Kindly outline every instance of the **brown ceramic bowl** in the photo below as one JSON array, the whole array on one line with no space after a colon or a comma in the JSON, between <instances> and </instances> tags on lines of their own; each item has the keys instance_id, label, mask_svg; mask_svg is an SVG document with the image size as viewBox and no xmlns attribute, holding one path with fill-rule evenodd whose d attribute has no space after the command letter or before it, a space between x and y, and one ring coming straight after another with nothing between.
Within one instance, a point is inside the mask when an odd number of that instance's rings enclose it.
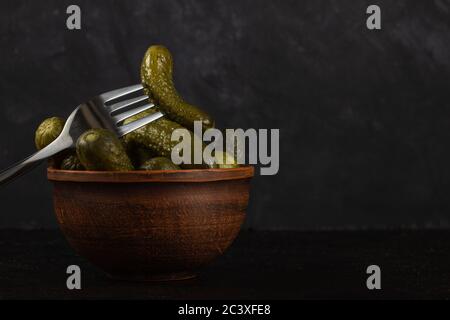
<instances>
[{"instance_id":1,"label":"brown ceramic bowl","mask_svg":"<svg viewBox=\"0 0 450 320\"><path fill-rule=\"evenodd\" d=\"M254 172L253 167L247 166L234 169L220 169L165 171L98 172L90 171L67 171L48 168L48 178L54 185L54 205L57 219L62 230L72 247L82 256L114 278L133 280L166 280L185 279L193 277L198 269L223 253L236 237L244 220L249 197L250 180Z\"/></svg>"}]
</instances>

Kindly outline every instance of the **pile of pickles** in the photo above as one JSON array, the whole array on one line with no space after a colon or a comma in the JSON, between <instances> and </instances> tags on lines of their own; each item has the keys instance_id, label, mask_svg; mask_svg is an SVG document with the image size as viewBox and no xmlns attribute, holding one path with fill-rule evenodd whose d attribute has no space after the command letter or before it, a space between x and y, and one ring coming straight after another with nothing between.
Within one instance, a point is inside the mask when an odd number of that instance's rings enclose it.
<instances>
[{"instance_id":1,"label":"pile of pickles","mask_svg":"<svg viewBox=\"0 0 450 320\"><path fill-rule=\"evenodd\" d=\"M203 131L214 127L214 121L209 115L196 106L186 102L177 91L173 82L173 61L172 56L168 49L163 46L157 45L150 47L145 54L141 67L141 77L145 92L157 107L145 111L124 121L124 125L159 111L165 113L163 117L120 138L113 133L105 129L91 129L83 133L76 142L76 148L59 153L51 159L51 166L65 170L125 171L134 170L174 170L198 168L229 168L238 167L235 161L230 161L230 157L225 153L218 154L210 161L204 161L200 164L184 164L176 165L171 160L172 149L179 143L171 140L172 132L177 129L189 129L194 140L193 128L196 121L201 122ZM38 150L44 148L57 138L62 131L65 120L58 117L52 117L43 121L35 132L35 143ZM219 157L226 158L226 161L217 161Z\"/></svg>"}]
</instances>

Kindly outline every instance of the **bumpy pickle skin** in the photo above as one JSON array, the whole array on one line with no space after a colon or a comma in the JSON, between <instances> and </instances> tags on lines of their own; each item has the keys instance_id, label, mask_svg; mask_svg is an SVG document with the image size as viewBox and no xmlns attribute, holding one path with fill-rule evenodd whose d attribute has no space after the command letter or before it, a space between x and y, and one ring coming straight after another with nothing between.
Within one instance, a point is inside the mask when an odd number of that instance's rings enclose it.
<instances>
[{"instance_id":1,"label":"bumpy pickle skin","mask_svg":"<svg viewBox=\"0 0 450 320\"><path fill-rule=\"evenodd\" d=\"M35 133L35 144L37 149L40 150L44 148L52 142L59 136L63 129L65 122L62 118L56 117L52 117L46 119L40 124Z\"/></svg>"},{"instance_id":2,"label":"bumpy pickle skin","mask_svg":"<svg viewBox=\"0 0 450 320\"><path fill-rule=\"evenodd\" d=\"M80 171L84 170L84 166L81 163L76 154L71 154L62 160L61 164L60 169L65 170L71 170Z\"/></svg>"},{"instance_id":3,"label":"bumpy pickle skin","mask_svg":"<svg viewBox=\"0 0 450 320\"><path fill-rule=\"evenodd\" d=\"M54 141L61 133L65 124L65 120L59 117L52 117L46 119L40 124L35 133L35 144L38 151L44 148ZM61 163L72 151L68 150L64 150L53 156L49 158L48 163L49 167L56 168L60 167Z\"/></svg>"},{"instance_id":4,"label":"bumpy pickle skin","mask_svg":"<svg viewBox=\"0 0 450 320\"><path fill-rule=\"evenodd\" d=\"M163 117L132 132L123 137L123 141L128 149L139 147L144 148L149 150L158 156L171 159L172 150L180 143L176 141L171 141L172 132L177 129L187 129L179 124ZM197 168L213 168L217 167L214 160L195 165L192 159L191 164L181 164L180 167L184 169ZM150 109L128 119L123 123L126 124L132 122L158 111ZM195 135L191 132L192 139L195 139Z\"/></svg>"},{"instance_id":5,"label":"bumpy pickle skin","mask_svg":"<svg viewBox=\"0 0 450 320\"><path fill-rule=\"evenodd\" d=\"M121 141L117 138L115 134L105 129L90 129L81 135L78 139L76 145L76 150L79 160L86 170L103 171L126 171L133 170L134 168L129 158Z\"/></svg>"},{"instance_id":6,"label":"bumpy pickle skin","mask_svg":"<svg viewBox=\"0 0 450 320\"><path fill-rule=\"evenodd\" d=\"M163 157L157 157L148 160L143 163L139 168L139 170L180 170L181 168L173 163L170 159Z\"/></svg>"},{"instance_id":7,"label":"bumpy pickle skin","mask_svg":"<svg viewBox=\"0 0 450 320\"><path fill-rule=\"evenodd\" d=\"M184 101L175 88L173 81L173 60L171 54L168 49L160 45L154 45L148 49L143 59L141 66L141 79L146 92L156 103L165 114L172 120L193 131L194 121L202 121L203 130L214 127L214 121L208 114L197 107Z\"/></svg>"}]
</instances>

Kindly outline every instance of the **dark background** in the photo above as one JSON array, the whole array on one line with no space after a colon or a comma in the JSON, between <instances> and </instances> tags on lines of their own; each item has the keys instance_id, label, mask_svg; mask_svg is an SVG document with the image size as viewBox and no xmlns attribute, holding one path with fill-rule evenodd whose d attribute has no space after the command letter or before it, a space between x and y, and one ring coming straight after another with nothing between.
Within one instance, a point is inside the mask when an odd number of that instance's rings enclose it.
<instances>
[{"instance_id":1,"label":"dark background","mask_svg":"<svg viewBox=\"0 0 450 320\"><path fill-rule=\"evenodd\" d=\"M77 104L98 93L138 82L140 60L150 44L165 44L174 54L176 86L186 99L201 106L215 117L222 128L279 128L281 137L280 172L275 176L257 176L254 180L247 226L258 229L372 228L381 227L450 227L450 150L448 142L450 137L450 1L320 1L314 0L292 1L195 1L191 0L167 1L15 1L0 1L0 166L4 167L34 152L34 130L43 119L50 116L67 116ZM18 227L31 229L56 226L51 200L51 190L43 167L0 189L0 228ZM66 7L74 2L82 8L82 31L66 30ZM370 31L365 28L368 4L378 4L382 10L382 31Z\"/></svg>"}]
</instances>

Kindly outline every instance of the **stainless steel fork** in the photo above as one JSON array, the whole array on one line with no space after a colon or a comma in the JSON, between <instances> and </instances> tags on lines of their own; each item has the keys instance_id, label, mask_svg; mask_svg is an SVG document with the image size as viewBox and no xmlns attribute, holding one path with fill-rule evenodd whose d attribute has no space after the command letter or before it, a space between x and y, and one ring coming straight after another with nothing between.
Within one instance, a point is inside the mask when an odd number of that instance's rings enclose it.
<instances>
[{"instance_id":1,"label":"stainless steel fork","mask_svg":"<svg viewBox=\"0 0 450 320\"><path fill-rule=\"evenodd\" d=\"M136 95L143 89L142 85L135 85L127 87L107 92L97 96L87 102L80 105L70 114L60 135L48 146L0 173L0 185L10 181L36 166L44 160L54 155L63 150L74 147L79 136L87 130L91 128L104 128L113 132L119 137L123 136L143 126L160 118L164 115L159 112L149 115L126 125L123 125L123 120L155 106L150 103L147 96L143 94L129 99L130 95Z\"/></svg>"}]
</instances>

